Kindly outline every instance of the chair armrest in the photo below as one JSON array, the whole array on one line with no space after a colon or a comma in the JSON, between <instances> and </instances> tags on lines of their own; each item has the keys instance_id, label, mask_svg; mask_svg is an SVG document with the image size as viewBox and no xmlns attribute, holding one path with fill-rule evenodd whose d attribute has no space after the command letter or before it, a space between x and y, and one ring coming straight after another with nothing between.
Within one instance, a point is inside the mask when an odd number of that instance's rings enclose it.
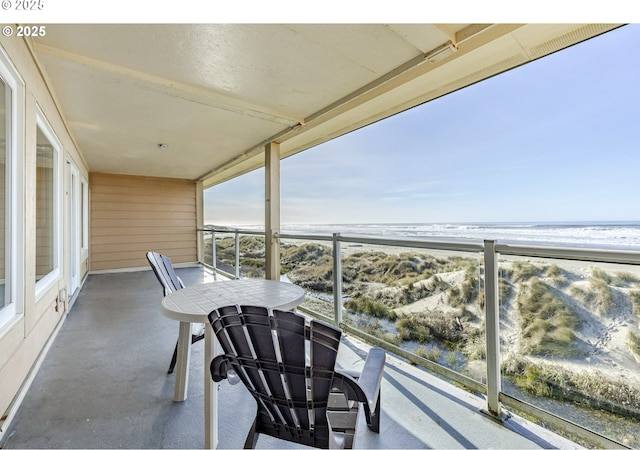
<instances>
[{"instance_id":1,"label":"chair armrest","mask_svg":"<svg viewBox=\"0 0 640 450\"><path fill-rule=\"evenodd\" d=\"M227 378L228 361L225 355L218 355L211 361L210 366L210 370L213 381L219 382Z\"/></svg>"},{"instance_id":2,"label":"chair armrest","mask_svg":"<svg viewBox=\"0 0 640 450\"><path fill-rule=\"evenodd\" d=\"M356 399L364 404L367 424L370 429L375 432L379 432L380 422L380 390L385 361L386 357L386 353L381 348L373 348L369 352L363 368L361 372L347 371L336 370L336 374L341 381L343 386L350 388L352 395L348 395L347 398L352 399ZM345 388L337 386L340 390Z\"/></svg>"},{"instance_id":3,"label":"chair armrest","mask_svg":"<svg viewBox=\"0 0 640 450\"><path fill-rule=\"evenodd\" d=\"M369 352L362 371L357 381L359 385L365 394L370 409L374 410L378 400L386 356L386 354L384 350L380 348L372 348Z\"/></svg>"},{"instance_id":4,"label":"chair armrest","mask_svg":"<svg viewBox=\"0 0 640 450\"><path fill-rule=\"evenodd\" d=\"M378 348L372 348L369 352L366 359L364 367L361 371L351 370L336 369L336 373L340 375L340 379L354 390L358 401L366 401L371 408L375 407L379 394L386 356L385 350ZM363 393L366 400L362 398Z\"/></svg>"}]
</instances>

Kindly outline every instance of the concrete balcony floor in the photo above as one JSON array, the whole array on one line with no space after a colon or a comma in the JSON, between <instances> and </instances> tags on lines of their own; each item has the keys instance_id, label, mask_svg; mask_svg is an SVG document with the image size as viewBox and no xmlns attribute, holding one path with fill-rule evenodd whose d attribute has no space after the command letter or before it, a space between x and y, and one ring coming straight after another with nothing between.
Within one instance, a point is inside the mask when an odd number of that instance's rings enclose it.
<instances>
[{"instance_id":1,"label":"concrete balcony floor","mask_svg":"<svg viewBox=\"0 0 640 450\"><path fill-rule=\"evenodd\" d=\"M204 443L203 420L203 340L192 346L188 400L179 403L172 401L175 376L166 373L177 337L178 323L162 316L159 305L162 295L160 285L151 271L90 275L44 360L4 438L3 448L202 448ZM381 434L368 431L361 413L355 448L575 448L580 446L514 415L501 424L479 412L485 405L484 399L457 388L389 354L382 386ZM220 388L219 448L238 448L242 446L255 412L255 403L241 384L234 385L222 381ZM366 344L347 336L340 350L340 365L346 368L361 365ZM205 268L177 269L186 285L212 280ZM261 435L257 448L296 448L292 444Z\"/></svg>"}]
</instances>

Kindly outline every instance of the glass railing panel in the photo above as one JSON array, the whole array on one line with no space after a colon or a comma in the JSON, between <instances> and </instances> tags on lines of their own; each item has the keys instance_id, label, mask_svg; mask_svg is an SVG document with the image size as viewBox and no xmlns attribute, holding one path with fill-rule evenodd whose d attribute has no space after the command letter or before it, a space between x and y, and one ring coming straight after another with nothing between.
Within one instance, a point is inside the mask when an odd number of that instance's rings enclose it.
<instances>
[{"instance_id":1,"label":"glass railing panel","mask_svg":"<svg viewBox=\"0 0 640 450\"><path fill-rule=\"evenodd\" d=\"M215 243L216 247L215 252L215 268L227 274L235 274L235 253L236 249L235 244L235 233L229 232L218 232L215 233Z\"/></svg>"},{"instance_id":2,"label":"glass railing panel","mask_svg":"<svg viewBox=\"0 0 640 450\"><path fill-rule=\"evenodd\" d=\"M265 279L265 238L261 235L248 235L240 234L238 239L239 247L239 272L240 278L248 278ZM224 241L218 242L218 260L225 264L230 264L235 268L235 261L230 258L235 258L236 245L231 236Z\"/></svg>"},{"instance_id":3,"label":"glass railing panel","mask_svg":"<svg viewBox=\"0 0 640 450\"><path fill-rule=\"evenodd\" d=\"M501 310L500 325L503 392L623 444L636 448L640 445L640 332L638 326L640 315L640 266L590 262L504 256L499 259L499 279Z\"/></svg>"},{"instance_id":4,"label":"glass railing panel","mask_svg":"<svg viewBox=\"0 0 640 450\"><path fill-rule=\"evenodd\" d=\"M465 375L483 383L486 373L484 327L484 297L480 255L471 253L429 250L386 246L382 247L372 246L366 250L345 251L343 263L344 278L352 278L353 289L344 291L350 298L344 306L357 327L364 325L371 329L383 339L418 356Z\"/></svg>"},{"instance_id":5,"label":"glass railing panel","mask_svg":"<svg viewBox=\"0 0 640 450\"><path fill-rule=\"evenodd\" d=\"M481 254L477 253L425 249L373 244L341 242L342 282L344 305L343 322L424 359L431 361L480 382L486 377L484 316L484 287L481 266Z\"/></svg>"},{"instance_id":6,"label":"glass railing panel","mask_svg":"<svg viewBox=\"0 0 640 450\"><path fill-rule=\"evenodd\" d=\"M288 239L282 238L280 244L281 280L299 285L307 291L306 299L301 306L316 313L325 318L335 321L333 270L333 250L332 241L307 239Z\"/></svg>"},{"instance_id":7,"label":"glass railing panel","mask_svg":"<svg viewBox=\"0 0 640 450\"><path fill-rule=\"evenodd\" d=\"M213 247L212 243L213 239L213 233L209 230L204 229L198 232L202 234L202 260L201 262L209 266L213 266Z\"/></svg>"},{"instance_id":8,"label":"glass railing panel","mask_svg":"<svg viewBox=\"0 0 640 450\"><path fill-rule=\"evenodd\" d=\"M204 262L215 267L219 271L232 277L239 275L239 278L264 278L265 270L265 251L264 236L260 235L246 234L239 232L236 237L236 231L224 231L216 230L214 234L215 238L215 262L213 261L214 257L212 234L211 232L204 232L204 247L203 252Z\"/></svg>"}]
</instances>

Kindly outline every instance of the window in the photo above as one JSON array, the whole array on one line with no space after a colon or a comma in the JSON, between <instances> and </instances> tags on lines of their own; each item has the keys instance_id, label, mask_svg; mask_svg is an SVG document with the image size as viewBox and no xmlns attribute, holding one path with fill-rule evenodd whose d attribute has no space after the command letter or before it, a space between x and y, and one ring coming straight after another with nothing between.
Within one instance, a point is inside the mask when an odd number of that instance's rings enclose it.
<instances>
[{"instance_id":1,"label":"window","mask_svg":"<svg viewBox=\"0 0 640 450\"><path fill-rule=\"evenodd\" d=\"M4 53L0 50L0 227L1 231L0 246L0 329L22 311L23 295L22 283L23 277L23 225L22 220L23 214L22 179L22 157L23 153L21 138L23 127L23 85L17 73Z\"/></svg>"},{"instance_id":2,"label":"window","mask_svg":"<svg viewBox=\"0 0 640 450\"><path fill-rule=\"evenodd\" d=\"M36 120L37 126L36 153L36 185L35 189L36 203L36 257L35 261L36 289L36 299L40 298L45 291L58 279L61 273L61 230L61 204L59 196L60 190L60 145L51 128L39 110Z\"/></svg>"}]
</instances>

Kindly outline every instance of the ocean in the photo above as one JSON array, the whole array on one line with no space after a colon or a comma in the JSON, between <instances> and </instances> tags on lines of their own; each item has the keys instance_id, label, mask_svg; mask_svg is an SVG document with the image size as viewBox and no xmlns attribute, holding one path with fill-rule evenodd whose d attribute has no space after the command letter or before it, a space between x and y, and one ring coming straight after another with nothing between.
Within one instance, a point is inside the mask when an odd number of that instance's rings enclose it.
<instances>
[{"instance_id":1,"label":"ocean","mask_svg":"<svg viewBox=\"0 0 640 450\"><path fill-rule=\"evenodd\" d=\"M282 233L318 234L327 235L335 233L346 235L362 235L380 237L411 238L467 242L492 239L502 243L513 244L607 249L640 251L640 221L628 222L536 223L420 223L336 224L282 225ZM245 229L263 228L241 226Z\"/></svg>"}]
</instances>

